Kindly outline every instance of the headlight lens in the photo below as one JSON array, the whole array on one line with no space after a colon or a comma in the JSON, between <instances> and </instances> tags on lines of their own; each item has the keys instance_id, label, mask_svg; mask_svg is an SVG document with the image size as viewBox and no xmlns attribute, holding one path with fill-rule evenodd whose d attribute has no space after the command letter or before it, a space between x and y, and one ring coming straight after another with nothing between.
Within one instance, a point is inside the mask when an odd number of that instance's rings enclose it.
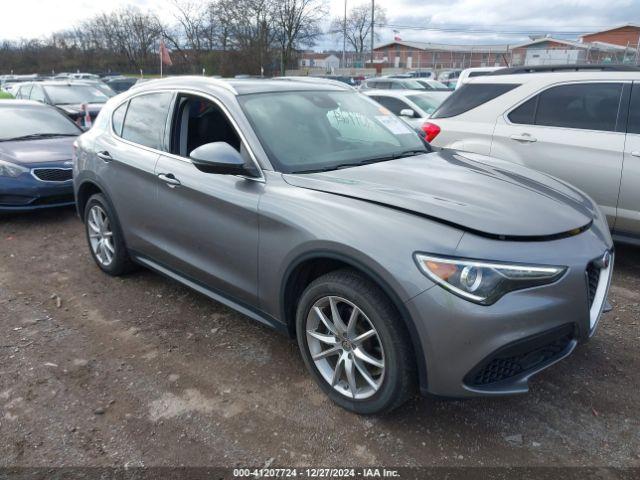
<instances>
[{"instance_id":1,"label":"headlight lens","mask_svg":"<svg viewBox=\"0 0 640 480\"><path fill-rule=\"evenodd\" d=\"M507 293L516 290L552 283L561 277L566 272L566 267L516 264L497 262L489 262L456 258L435 256L428 254L415 254L415 258L420 268L426 275L440 286L461 297L472 302L484 305L490 305L494 303Z\"/></svg>"},{"instance_id":2,"label":"headlight lens","mask_svg":"<svg viewBox=\"0 0 640 480\"><path fill-rule=\"evenodd\" d=\"M15 164L0 160L0 177L16 177L20 175L29 171L29 169Z\"/></svg>"}]
</instances>

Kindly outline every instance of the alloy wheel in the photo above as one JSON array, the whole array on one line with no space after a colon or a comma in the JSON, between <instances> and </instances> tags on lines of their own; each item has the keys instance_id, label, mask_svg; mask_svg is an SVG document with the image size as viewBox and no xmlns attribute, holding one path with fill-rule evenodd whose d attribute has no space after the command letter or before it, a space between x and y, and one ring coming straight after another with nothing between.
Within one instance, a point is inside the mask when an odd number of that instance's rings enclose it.
<instances>
[{"instance_id":1,"label":"alloy wheel","mask_svg":"<svg viewBox=\"0 0 640 480\"><path fill-rule=\"evenodd\" d=\"M310 354L316 367L325 381L341 394L349 398L361 400L371 397L378 391L383 381L385 370L385 360L383 346L377 331L362 310L351 301L337 296L325 296L316 301L308 313L306 321L306 338Z\"/></svg>"},{"instance_id":2,"label":"alloy wheel","mask_svg":"<svg viewBox=\"0 0 640 480\"><path fill-rule=\"evenodd\" d=\"M106 213L102 207L98 205L94 205L90 209L87 222L87 226L90 244L95 257L102 266L109 266L112 262L115 255L115 249L113 239L113 232L110 225L110 221Z\"/></svg>"}]
</instances>

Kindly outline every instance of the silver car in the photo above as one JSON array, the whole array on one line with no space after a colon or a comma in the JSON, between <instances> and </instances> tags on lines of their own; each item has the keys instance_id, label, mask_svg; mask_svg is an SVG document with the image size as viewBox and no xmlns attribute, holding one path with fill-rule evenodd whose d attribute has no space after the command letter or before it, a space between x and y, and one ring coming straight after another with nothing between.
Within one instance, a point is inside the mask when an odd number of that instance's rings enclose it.
<instances>
[{"instance_id":1,"label":"silver car","mask_svg":"<svg viewBox=\"0 0 640 480\"><path fill-rule=\"evenodd\" d=\"M587 196L569 185L521 167L476 154L430 151L410 127L379 105L346 86L306 82L176 77L147 83L108 101L92 129L78 140L74 171L75 194L91 253L98 267L111 276L124 274L136 264L148 267L297 339L304 362L322 390L341 407L364 414L388 411L402 404L418 386L421 392L453 397L510 394L527 391L529 377L565 357L593 335L605 305L613 264L611 238L603 214Z\"/></svg>"},{"instance_id":2,"label":"silver car","mask_svg":"<svg viewBox=\"0 0 640 480\"><path fill-rule=\"evenodd\" d=\"M571 183L585 192L597 202L607 217L615 240L640 244L640 121L640 69L628 66L580 66L580 71L569 71L557 66L526 67L500 70L491 75L472 78L448 98L431 117L429 127L432 133L429 139L434 146L488 155L538 170ZM519 73L525 68L531 73Z\"/></svg>"}]
</instances>

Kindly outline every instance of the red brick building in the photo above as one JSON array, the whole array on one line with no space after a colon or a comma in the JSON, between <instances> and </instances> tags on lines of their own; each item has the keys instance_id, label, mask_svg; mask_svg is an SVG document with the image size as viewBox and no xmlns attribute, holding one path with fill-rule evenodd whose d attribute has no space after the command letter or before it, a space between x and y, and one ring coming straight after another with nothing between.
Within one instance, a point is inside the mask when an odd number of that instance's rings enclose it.
<instances>
[{"instance_id":1,"label":"red brick building","mask_svg":"<svg viewBox=\"0 0 640 480\"><path fill-rule=\"evenodd\" d=\"M449 45L424 42L394 41L374 48L374 63L388 67L407 69L421 69L464 68L486 66L505 66L509 49L509 45Z\"/></svg>"},{"instance_id":2,"label":"red brick building","mask_svg":"<svg viewBox=\"0 0 640 480\"><path fill-rule=\"evenodd\" d=\"M627 24L621 26L606 30L585 35L581 37L582 42L586 43L601 42L607 44L617 45L625 47L637 47L640 42L640 24Z\"/></svg>"}]
</instances>

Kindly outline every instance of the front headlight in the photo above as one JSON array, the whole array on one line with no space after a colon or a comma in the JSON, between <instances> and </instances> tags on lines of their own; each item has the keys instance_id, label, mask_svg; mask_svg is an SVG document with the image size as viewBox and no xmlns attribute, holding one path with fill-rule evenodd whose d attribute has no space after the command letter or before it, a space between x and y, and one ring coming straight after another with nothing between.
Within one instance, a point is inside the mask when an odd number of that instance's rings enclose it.
<instances>
[{"instance_id":1,"label":"front headlight","mask_svg":"<svg viewBox=\"0 0 640 480\"><path fill-rule=\"evenodd\" d=\"M15 164L0 160L0 177L17 177L23 173L29 172L29 169Z\"/></svg>"},{"instance_id":2,"label":"front headlight","mask_svg":"<svg viewBox=\"0 0 640 480\"><path fill-rule=\"evenodd\" d=\"M566 272L566 267L558 266L545 266L492 262L435 256L428 254L416 253L415 258L419 267L428 277L439 285L453 293L469 301L484 305L492 305L508 292L551 283L560 278Z\"/></svg>"}]
</instances>

